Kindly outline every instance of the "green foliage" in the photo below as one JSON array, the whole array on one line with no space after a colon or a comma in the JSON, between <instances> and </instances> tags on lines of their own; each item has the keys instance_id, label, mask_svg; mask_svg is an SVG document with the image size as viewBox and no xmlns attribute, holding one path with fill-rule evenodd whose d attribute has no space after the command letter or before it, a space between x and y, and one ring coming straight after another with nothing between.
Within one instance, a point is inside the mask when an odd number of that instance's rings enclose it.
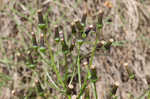
<instances>
[{"instance_id":1,"label":"green foliage","mask_svg":"<svg viewBox=\"0 0 150 99\"><path fill-rule=\"evenodd\" d=\"M0 89L5 86L7 86L8 81L12 80L11 79L11 77L3 73L0 73Z\"/></svg>"},{"instance_id":2,"label":"green foliage","mask_svg":"<svg viewBox=\"0 0 150 99\"><path fill-rule=\"evenodd\" d=\"M91 27L87 29L85 29L87 24L83 24L79 20L75 27L75 31L72 31L73 33L70 38L65 37L63 33L62 34L62 38L60 34L53 38L52 31L53 33L53 29L51 28L55 24L61 22L56 22L52 23L52 26L50 25L49 27L49 21L51 21L48 17L52 9L50 6L46 12L47 13L41 12L43 13L40 17L43 23L40 23L36 24L35 28L37 33L36 35L37 37L43 33L42 37L41 37L36 41L40 44L32 44L30 41L31 37L31 33L28 33L29 42L24 41L25 37L21 35L23 41L18 43L22 43L23 47L25 47L25 53L26 58L24 59L25 65L33 74L31 76L31 82L36 83L35 79L33 78L37 78L39 81L34 88L32 87L28 88L28 92L26 97L22 97L28 99L33 95L31 94L35 94L44 98L45 99L45 92L48 88L52 88L70 99L71 95L75 94L70 90L72 92L68 92L68 83L69 84L75 83L76 86L79 86L77 94L77 99L81 99L85 93L86 89L88 85L92 86L93 96L97 99L98 99L96 87L96 82L98 79L97 72L97 68L91 69L92 63L93 65L93 60L96 52L98 43L99 43L99 39L98 34L101 34L101 31L103 27L103 22L94 24L96 27L96 32L93 27ZM97 36L96 37L94 41L90 42L92 46L92 50L89 52L91 52L89 56L89 62L87 67L82 67L82 59L86 58L86 56L82 56L81 47L82 45L87 44L86 39L90 31L94 31L93 35ZM32 7L27 7L27 9L29 8L32 10L31 13L32 15L28 17L15 9L16 8L12 8L11 11L15 14L26 19L29 23L33 25L35 20L34 21L34 17L36 17L36 10L35 9L31 9ZM0 82L0 86L4 86L5 85L7 81L12 80L8 77L10 76L0 74L0 79L2 79L2 82ZM126 42L122 41L118 41L110 43L107 47L116 46L122 46ZM26 31L26 27L23 26L23 24L19 24L18 20L16 20L17 26L21 33L19 34L27 32ZM61 27L58 28L62 30L67 27L66 24ZM61 15L63 16L63 21L66 21L67 19L65 15ZM72 44L74 38L75 40L73 47L72 49L70 45L71 44ZM57 0L54 0L56 4L61 5ZM105 45L109 43L105 43L102 47L107 49ZM28 55L27 49L31 49L30 53ZM52 38L54 42L48 41ZM105 20L110 24L109 19ZM90 96L87 96L86 99L90 99ZM18 62L15 66L20 65ZM71 62L67 62L70 58ZM79 3L82 0L78 0ZM70 23L73 20L69 20ZM75 78L78 81L74 81ZM57 95L53 97L57 98ZM102 17L99 19L102 19L103 15ZM24 54L22 50L22 54ZM117 99L117 97L113 98ZM34 31L34 29L33 30L30 31ZM73 53L75 52L76 54Z\"/></svg>"}]
</instances>

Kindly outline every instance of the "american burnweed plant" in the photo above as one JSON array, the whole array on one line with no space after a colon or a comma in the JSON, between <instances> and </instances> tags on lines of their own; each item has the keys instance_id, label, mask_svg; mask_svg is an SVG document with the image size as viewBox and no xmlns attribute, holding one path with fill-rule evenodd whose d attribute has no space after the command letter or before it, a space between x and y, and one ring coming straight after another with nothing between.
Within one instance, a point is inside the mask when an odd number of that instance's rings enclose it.
<instances>
[{"instance_id":1,"label":"american burnweed plant","mask_svg":"<svg viewBox=\"0 0 150 99\"><path fill-rule=\"evenodd\" d=\"M103 17L104 11L100 10L97 15L97 22L91 25L87 24L87 12L84 12L81 19L77 19L70 23L70 31L71 35L68 36L63 29L66 26L58 25L60 24L55 25L52 31L53 35L49 35L48 31L49 27L47 18L43 16L43 11L41 9L37 11L38 20L38 24L37 28L40 35L35 32L28 33L31 35L32 42L27 52L26 51L27 58L26 60L27 70L33 72L29 75L33 77L25 78L23 76L23 82L26 83L31 81L31 85L27 90L18 90L16 89L12 90L12 94L20 98L30 99L39 96L43 98L48 98L46 97L51 96L57 99L57 94L62 94L65 99L92 99L98 99L97 92L95 82L101 78L97 76L97 69L93 62L93 59L97 50L104 49L109 50L112 45L116 46L121 43L114 42L113 38L106 41L100 41L98 39L101 35L103 27ZM95 42L91 42L92 46L92 49L87 55L83 55L81 51L82 46L87 43L86 40L91 32L96 37L94 41ZM115 95L119 84L114 83L111 87L108 93L108 98L112 98L116 99L117 97ZM53 36L53 42L49 42L49 36ZM57 92L53 95L51 95L54 90ZM85 59L87 60L85 62L81 61Z\"/></svg>"},{"instance_id":2,"label":"american burnweed plant","mask_svg":"<svg viewBox=\"0 0 150 99\"><path fill-rule=\"evenodd\" d=\"M75 20L71 23L70 24L71 35L67 38L63 30L63 27L59 25L55 25L54 28L54 32L53 30L54 35L53 40L56 47L57 48L53 48L51 42L48 42L48 37L47 33L48 25L42 14L42 10L38 10L38 27L40 32L40 36L38 41L36 33L33 32L31 33L32 37L32 45L29 51L28 52L28 59L27 66L34 72L37 77L35 81L34 80L37 93L39 93L43 98L44 96L44 90L46 90L50 88L52 88L63 94L65 98L72 99L90 99L90 94L87 90L87 87L90 86L92 90L92 93L94 97L94 99L98 99L97 94L95 82L100 78L97 76L97 72L96 68L93 63L93 59L95 55L96 50L98 50L101 48L107 49L109 50L113 42L114 42L113 39L108 40L108 42L99 41L99 37L102 31L101 31L103 27L103 17L104 11L100 10L97 16L97 23L92 25L87 25L86 22L87 13L85 11L80 21L80 19ZM81 49L80 49L83 44L84 46L85 40L88 36L90 32L97 36L92 46L94 46L88 55L88 58L86 62L82 64L82 60L86 57L82 56ZM116 93L117 87L116 87L112 89L112 93L111 91L110 93L111 98ZM44 70L44 75L41 76L39 70L37 72L37 69L42 69L43 72ZM43 64L44 67L43 67L39 67L39 64ZM25 97L27 98L31 96L30 95Z\"/></svg>"},{"instance_id":3,"label":"american burnweed plant","mask_svg":"<svg viewBox=\"0 0 150 99\"><path fill-rule=\"evenodd\" d=\"M4 9L0 15L0 25L4 23L5 26L0 27L0 32L3 32L0 38L0 46L1 51L0 56L1 57L0 62L0 84L2 95L2 99L6 96L11 96L15 99L68 99L95 99L101 97L109 99L126 98L131 99L141 99L150 97L149 87L139 98L138 97L149 84L150 80L149 74L145 78L142 67L145 67L145 62L139 63L138 57L140 49L144 49L141 56L149 55L148 47L144 45L145 46L140 47L145 41L148 46L149 40L145 37L148 37L147 23L149 19L149 15L147 13L149 8L146 0L142 1L132 0L113 1L113 2L105 0L77 0L68 2L68 0L19 0L14 0L9 3L7 7L3 7ZM122 92L126 91L127 88L127 96L122 96ZM137 64L142 70L138 70L133 64ZM137 71L142 71L141 75L143 76L139 77ZM84 8L88 12L81 12ZM133 35L133 43L129 42L132 38ZM106 54L110 56L100 56L103 54ZM136 36L139 38L136 42ZM107 93L107 87L110 87ZM87 49L83 50L86 45ZM98 12L102 7L102 11ZM111 46L119 46L115 47L111 48ZM103 17L103 10L105 13ZM10 34L6 33L10 31ZM108 76L112 79L107 78ZM5 27L7 28L5 32ZM134 49L138 48L138 50Z\"/></svg>"}]
</instances>

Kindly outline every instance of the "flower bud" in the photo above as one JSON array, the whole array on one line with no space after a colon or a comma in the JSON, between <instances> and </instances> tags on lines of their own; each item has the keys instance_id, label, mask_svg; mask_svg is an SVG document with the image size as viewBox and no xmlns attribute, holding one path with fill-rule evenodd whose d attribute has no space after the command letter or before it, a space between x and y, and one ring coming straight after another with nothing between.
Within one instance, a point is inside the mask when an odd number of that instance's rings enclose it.
<instances>
[{"instance_id":1,"label":"flower bud","mask_svg":"<svg viewBox=\"0 0 150 99\"><path fill-rule=\"evenodd\" d=\"M11 93L13 94L11 95L16 95L16 91L14 90L13 89Z\"/></svg>"},{"instance_id":2,"label":"flower bud","mask_svg":"<svg viewBox=\"0 0 150 99\"><path fill-rule=\"evenodd\" d=\"M76 21L75 19L75 23L77 28L80 32L80 33L84 33L83 32L84 27L82 23L77 19Z\"/></svg>"},{"instance_id":3,"label":"flower bud","mask_svg":"<svg viewBox=\"0 0 150 99\"><path fill-rule=\"evenodd\" d=\"M43 16L42 13L42 9L40 9L37 11L38 15L39 24L44 24Z\"/></svg>"},{"instance_id":4,"label":"flower bud","mask_svg":"<svg viewBox=\"0 0 150 99\"><path fill-rule=\"evenodd\" d=\"M54 30L55 34L55 41L58 42L59 42L60 39L59 34L59 29L57 25L55 27L55 32Z\"/></svg>"},{"instance_id":5,"label":"flower bud","mask_svg":"<svg viewBox=\"0 0 150 99\"><path fill-rule=\"evenodd\" d=\"M131 79L135 78L135 74L131 67L128 66L128 63L124 63L125 68L128 74L130 79Z\"/></svg>"},{"instance_id":6,"label":"flower bud","mask_svg":"<svg viewBox=\"0 0 150 99\"><path fill-rule=\"evenodd\" d=\"M76 29L75 24L76 23L72 22L71 25L72 34L75 34L76 33Z\"/></svg>"},{"instance_id":7,"label":"flower bud","mask_svg":"<svg viewBox=\"0 0 150 99\"><path fill-rule=\"evenodd\" d=\"M83 66L85 66L85 68L88 64L88 62L86 60L84 63L83 61Z\"/></svg>"},{"instance_id":8,"label":"flower bud","mask_svg":"<svg viewBox=\"0 0 150 99\"><path fill-rule=\"evenodd\" d=\"M40 36L40 46L43 46L44 48L44 36L43 32Z\"/></svg>"},{"instance_id":9,"label":"flower bud","mask_svg":"<svg viewBox=\"0 0 150 99\"><path fill-rule=\"evenodd\" d=\"M38 19L39 23L38 21L39 24L38 25L41 30L44 30L46 27L46 23L45 25L42 13L42 9L39 9L37 13L38 13Z\"/></svg>"},{"instance_id":10,"label":"flower bud","mask_svg":"<svg viewBox=\"0 0 150 99\"><path fill-rule=\"evenodd\" d=\"M43 32L40 36L40 50L41 52L45 52L46 50L44 43L44 36Z\"/></svg>"},{"instance_id":11,"label":"flower bud","mask_svg":"<svg viewBox=\"0 0 150 99\"><path fill-rule=\"evenodd\" d=\"M101 41L98 43L96 48L97 50L103 47L106 43L106 41L102 40L104 41Z\"/></svg>"},{"instance_id":12,"label":"flower bud","mask_svg":"<svg viewBox=\"0 0 150 99\"><path fill-rule=\"evenodd\" d=\"M34 48L37 48L38 44L37 43L36 37L34 32L32 32L32 43Z\"/></svg>"},{"instance_id":13,"label":"flower bud","mask_svg":"<svg viewBox=\"0 0 150 99\"><path fill-rule=\"evenodd\" d=\"M70 51L72 51L74 49L75 45L75 40L73 40L70 47Z\"/></svg>"},{"instance_id":14,"label":"flower bud","mask_svg":"<svg viewBox=\"0 0 150 99\"><path fill-rule=\"evenodd\" d=\"M69 83L68 88L73 89L74 87L71 83L70 85Z\"/></svg>"},{"instance_id":15,"label":"flower bud","mask_svg":"<svg viewBox=\"0 0 150 99\"><path fill-rule=\"evenodd\" d=\"M111 46L114 41L115 40L111 39L103 46L107 49L110 49Z\"/></svg>"},{"instance_id":16,"label":"flower bud","mask_svg":"<svg viewBox=\"0 0 150 99\"><path fill-rule=\"evenodd\" d=\"M110 1L106 1L104 4L105 7L112 8L112 3Z\"/></svg>"},{"instance_id":17,"label":"flower bud","mask_svg":"<svg viewBox=\"0 0 150 99\"><path fill-rule=\"evenodd\" d=\"M77 40L77 43L81 46L83 44L83 40L82 39L78 39L80 40Z\"/></svg>"},{"instance_id":18,"label":"flower bud","mask_svg":"<svg viewBox=\"0 0 150 99\"><path fill-rule=\"evenodd\" d=\"M62 31L59 32L60 41L63 42L64 42L64 35Z\"/></svg>"},{"instance_id":19,"label":"flower bud","mask_svg":"<svg viewBox=\"0 0 150 99\"><path fill-rule=\"evenodd\" d=\"M93 25L91 25L85 30L85 34L88 35L91 30L93 29Z\"/></svg>"},{"instance_id":20,"label":"flower bud","mask_svg":"<svg viewBox=\"0 0 150 99\"><path fill-rule=\"evenodd\" d=\"M150 75L146 75L146 80L148 85L150 85Z\"/></svg>"},{"instance_id":21,"label":"flower bud","mask_svg":"<svg viewBox=\"0 0 150 99\"><path fill-rule=\"evenodd\" d=\"M61 31L60 30L59 34L62 47L62 51L65 53L67 53L68 47L68 46L65 41L63 32Z\"/></svg>"},{"instance_id":22,"label":"flower bud","mask_svg":"<svg viewBox=\"0 0 150 99\"><path fill-rule=\"evenodd\" d=\"M103 22L102 24L103 16L104 12L101 10L99 10L98 17L98 28L102 28Z\"/></svg>"},{"instance_id":23,"label":"flower bud","mask_svg":"<svg viewBox=\"0 0 150 99\"><path fill-rule=\"evenodd\" d=\"M77 95L74 95L70 98L73 99L77 99Z\"/></svg>"},{"instance_id":24,"label":"flower bud","mask_svg":"<svg viewBox=\"0 0 150 99\"><path fill-rule=\"evenodd\" d=\"M115 95L120 84L117 80L112 86L111 84L111 94L114 95Z\"/></svg>"},{"instance_id":25,"label":"flower bud","mask_svg":"<svg viewBox=\"0 0 150 99\"><path fill-rule=\"evenodd\" d=\"M98 79L97 75L97 71L95 65L91 65L90 69L91 71L91 78L92 82L96 82Z\"/></svg>"},{"instance_id":26,"label":"flower bud","mask_svg":"<svg viewBox=\"0 0 150 99\"><path fill-rule=\"evenodd\" d=\"M82 18L81 19L81 24L82 22L85 26L86 23L87 13L86 10L83 14Z\"/></svg>"}]
</instances>

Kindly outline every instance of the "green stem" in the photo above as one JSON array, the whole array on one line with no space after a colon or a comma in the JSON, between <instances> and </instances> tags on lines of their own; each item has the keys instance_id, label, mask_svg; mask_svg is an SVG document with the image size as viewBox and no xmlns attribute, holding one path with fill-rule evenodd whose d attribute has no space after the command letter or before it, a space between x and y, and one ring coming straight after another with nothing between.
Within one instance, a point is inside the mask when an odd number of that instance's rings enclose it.
<instances>
[{"instance_id":1,"label":"green stem","mask_svg":"<svg viewBox=\"0 0 150 99\"><path fill-rule=\"evenodd\" d=\"M65 70L65 78L64 81L66 85L67 79L68 69L67 60L67 56L68 55L64 54L64 58L65 62L64 64L65 68L64 66Z\"/></svg>"},{"instance_id":2,"label":"green stem","mask_svg":"<svg viewBox=\"0 0 150 99\"><path fill-rule=\"evenodd\" d=\"M95 54L96 48L98 41L98 37L96 33L96 39L95 44L92 50L92 54L90 60L88 70L88 74L90 78L91 76L90 68L93 62L93 61ZM96 87L94 82L91 82L92 84L94 94L95 98L95 99L99 99L97 97Z\"/></svg>"},{"instance_id":3,"label":"green stem","mask_svg":"<svg viewBox=\"0 0 150 99\"><path fill-rule=\"evenodd\" d=\"M78 75L79 87L81 88L82 87L81 82L81 77L80 64L80 46L79 44L78 52L77 65L78 71Z\"/></svg>"},{"instance_id":4,"label":"green stem","mask_svg":"<svg viewBox=\"0 0 150 99\"><path fill-rule=\"evenodd\" d=\"M92 83L92 86L95 99L98 99L97 94L96 87L95 83Z\"/></svg>"},{"instance_id":5,"label":"green stem","mask_svg":"<svg viewBox=\"0 0 150 99\"><path fill-rule=\"evenodd\" d=\"M50 58L51 56L51 64L49 64L53 67L52 68L56 74L57 77L61 84L64 89L65 91L66 89L66 87L63 81L61 75L60 77L60 73L55 63L54 56L51 49L51 45L49 43L47 39L46 42L46 43L48 47Z\"/></svg>"},{"instance_id":6,"label":"green stem","mask_svg":"<svg viewBox=\"0 0 150 99\"><path fill-rule=\"evenodd\" d=\"M72 96L68 95L68 99L71 99L71 97Z\"/></svg>"},{"instance_id":7,"label":"green stem","mask_svg":"<svg viewBox=\"0 0 150 99\"><path fill-rule=\"evenodd\" d=\"M84 81L82 88L81 87L80 92L77 98L78 99L81 97L84 92L85 89L88 83L88 75L87 75Z\"/></svg>"}]
</instances>

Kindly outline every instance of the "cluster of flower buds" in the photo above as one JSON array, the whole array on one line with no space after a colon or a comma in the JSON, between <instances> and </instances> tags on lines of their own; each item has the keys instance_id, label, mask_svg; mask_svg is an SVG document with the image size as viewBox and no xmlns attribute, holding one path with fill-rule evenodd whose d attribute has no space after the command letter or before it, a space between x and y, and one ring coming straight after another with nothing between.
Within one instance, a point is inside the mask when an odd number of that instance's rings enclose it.
<instances>
[{"instance_id":1,"label":"cluster of flower buds","mask_svg":"<svg viewBox=\"0 0 150 99\"><path fill-rule=\"evenodd\" d=\"M88 26L85 30L86 20L87 19L87 11L83 12L83 14L81 18L81 20L77 19L74 22L71 23L71 31L73 35L77 36L77 39L79 37L79 39L82 39L88 36L87 35L89 34L90 31L93 29L93 25ZM77 32L81 34L76 34ZM76 35L75 34L76 34Z\"/></svg>"},{"instance_id":2,"label":"cluster of flower buds","mask_svg":"<svg viewBox=\"0 0 150 99\"><path fill-rule=\"evenodd\" d=\"M97 50L103 47L107 50L109 50L111 46L114 41L113 39L109 39L109 41L108 42L104 41L104 40L99 42L96 48Z\"/></svg>"},{"instance_id":3,"label":"cluster of flower buds","mask_svg":"<svg viewBox=\"0 0 150 99\"><path fill-rule=\"evenodd\" d=\"M44 35L45 34L41 33L40 38L40 42L39 47L40 45L40 50L41 52L45 52L46 48L45 50L44 39ZM38 44L36 38L36 36L34 32L30 33L32 34L32 44L34 49L37 49L38 48Z\"/></svg>"},{"instance_id":4,"label":"cluster of flower buds","mask_svg":"<svg viewBox=\"0 0 150 99\"><path fill-rule=\"evenodd\" d=\"M88 26L84 31L84 24L79 21L80 20L75 20L75 24L74 21L71 25L73 35L74 34L78 31L76 31L76 26L80 34L77 36L84 38L88 35L90 31L94 28L93 25Z\"/></svg>"}]
</instances>

